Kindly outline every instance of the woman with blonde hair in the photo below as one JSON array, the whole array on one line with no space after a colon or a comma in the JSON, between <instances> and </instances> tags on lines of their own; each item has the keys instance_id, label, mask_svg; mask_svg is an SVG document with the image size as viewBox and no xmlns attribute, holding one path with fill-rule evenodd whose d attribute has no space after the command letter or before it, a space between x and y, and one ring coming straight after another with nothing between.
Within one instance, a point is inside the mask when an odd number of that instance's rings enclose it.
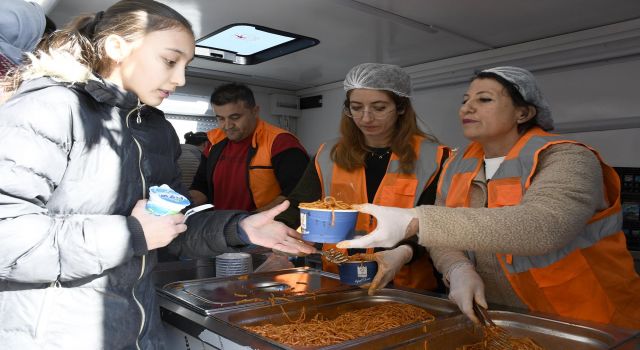
<instances>
[{"instance_id":1,"label":"woman with blonde hair","mask_svg":"<svg viewBox=\"0 0 640 350\"><path fill-rule=\"evenodd\" d=\"M330 196L347 203L370 203L407 208L422 204L431 204L434 200L437 181L444 161L449 156L449 148L438 143L436 138L423 132L418 126L416 113L411 102L411 84L409 75L398 66L378 63L365 63L353 67L348 73L344 81L346 96L340 124L340 136L321 145L302 178L290 196L292 207L276 218L293 227L299 226L299 212L295 205L301 202L310 202ZM394 285L426 290L437 290L438 284L428 253L413 240L405 240L392 249L375 251L375 257L380 269L370 286L370 292L383 287L393 279ZM359 214L356 229L360 233L367 233L375 229L375 224L369 215ZM323 269L337 273L336 264L323 260ZM324 244L323 249L335 248L334 244Z\"/></svg>"}]
</instances>

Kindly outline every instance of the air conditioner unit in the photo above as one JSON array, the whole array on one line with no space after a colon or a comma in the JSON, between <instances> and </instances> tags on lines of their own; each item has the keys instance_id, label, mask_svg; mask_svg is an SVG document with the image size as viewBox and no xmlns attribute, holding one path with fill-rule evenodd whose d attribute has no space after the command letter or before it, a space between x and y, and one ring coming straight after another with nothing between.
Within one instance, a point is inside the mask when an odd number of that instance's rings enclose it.
<instances>
[{"instance_id":1,"label":"air conditioner unit","mask_svg":"<svg viewBox=\"0 0 640 350\"><path fill-rule=\"evenodd\" d=\"M272 115L287 116L293 116L297 117L301 115L299 103L299 97L294 95L274 94L269 94L270 108L270 112Z\"/></svg>"}]
</instances>

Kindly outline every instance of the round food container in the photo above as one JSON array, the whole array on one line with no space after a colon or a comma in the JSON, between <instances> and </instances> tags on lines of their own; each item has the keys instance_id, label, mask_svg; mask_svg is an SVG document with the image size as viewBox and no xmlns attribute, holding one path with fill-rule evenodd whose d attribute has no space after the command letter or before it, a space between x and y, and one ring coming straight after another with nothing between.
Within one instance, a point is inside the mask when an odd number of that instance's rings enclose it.
<instances>
[{"instance_id":1,"label":"round food container","mask_svg":"<svg viewBox=\"0 0 640 350\"><path fill-rule=\"evenodd\" d=\"M345 284L352 285L360 285L370 283L376 275L378 269L378 265L376 261L349 261L338 265L340 281Z\"/></svg>"},{"instance_id":2,"label":"round food container","mask_svg":"<svg viewBox=\"0 0 640 350\"><path fill-rule=\"evenodd\" d=\"M352 237L355 230L356 223L358 214L358 210L316 209L300 208L302 238L307 241L322 243L336 243Z\"/></svg>"},{"instance_id":3,"label":"round food container","mask_svg":"<svg viewBox=\"0 0 640 350\"><path fill-rule=\"evenodd\" d=\"M179 213L184 208L190 204L188 199L172 189L167 185L165 184L161 186L152 186L149 190L149 199L146 205L146 209L154 215L161 216L175 214Z\"/></svg>"}]
</instances>

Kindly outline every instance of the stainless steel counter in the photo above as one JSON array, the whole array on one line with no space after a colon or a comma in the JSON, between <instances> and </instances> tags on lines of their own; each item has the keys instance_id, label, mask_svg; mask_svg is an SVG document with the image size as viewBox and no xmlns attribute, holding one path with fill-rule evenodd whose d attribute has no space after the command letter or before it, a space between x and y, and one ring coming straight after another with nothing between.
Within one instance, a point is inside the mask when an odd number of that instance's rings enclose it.
<instances>
[{"instance_id":1,"label":"stainless steel counter","mask_svg":"<svg viewBox=\"0 0 640 350\"><path fill-rule=\"evenodd\" d=\"M246 290L246 286L256 285L278 277L304 274L304 269L293 269L278 273L250 275L234 280L229 278L192 281L174 284L158 294L163 322L171 328L175 339L184 345L183 349L201 348L192 342L201 342L204 349L293 349L247 331L244 326L270 322L276 323L285 317L280 307L261 301L244 304L219 302L233 299L236 290ZM401 349L423 349L427 346L436 349L454 349L458 346L476 341L480 338L471 323L444 296L429 294L416 294L398 290L384 290L374 297L369 297L363 289L343 289L321 294L312 293L312 298L298 298L287 301L280 301L288 313L293 314L304 306L308 315L315 313L329 315L386 301L397 301L422 307L436 315L437 321L431 324L418 324L322 348L327 349L357 349L368 350L396 348ZM591 350L605 349L640 350L640 334L636 331L630 331L604 325L585 323L492 306L491 314L499 326L504 327L515 335L532 337L548 350L580 349ZM313 272L308 280L328 277L327 272ZM228 289L226 293L212 292L222 286ZM284 280L300 280L296 277ZM191 339L191 344L183 344ZM173 348L178 348L174 342Z\"/></svg>"},{"instance_id":2,"label":"stainless steel counter","mask_svg":"<svg viewBox=\"0 0 640 350\"><path fill-rule=\"evenodd\" d=\"M205 316L185 307L176 301L169 299L162 293L159 297L159 302L161 309L161 316L164 323L171 326L185 334L185 341L187 335L200 341L208 348L215 349L235 350L244 349L281 349L265 342L247 337L246 333L240 329L214 317ZM179 349L200 349L194 343L188 344L182 343L180 339L177 341L169 339L172 349L177 350L176 343L181 343L185 345Z\"/></svg>"}]
</instances>

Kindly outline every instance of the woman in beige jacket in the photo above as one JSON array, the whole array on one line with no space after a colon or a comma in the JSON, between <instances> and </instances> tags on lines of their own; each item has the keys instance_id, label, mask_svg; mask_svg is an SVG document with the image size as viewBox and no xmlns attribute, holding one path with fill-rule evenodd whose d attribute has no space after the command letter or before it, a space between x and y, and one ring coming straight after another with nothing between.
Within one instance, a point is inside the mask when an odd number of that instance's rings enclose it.
<instances>
[{"instance_id":1,"label":"woman in beige jacket","mask_svg":"<svg viewBox=\"0 0 640 350\"><path fill-rule=\"evenodd\" d=\"M516 67L499 67L483 71L471 82L459 112L464 134L472 143L448 162L440 180L436 205L405 209L363 205L361 210L378 218L378 229L365 237L339 243L338 247L357 248L394 245L399 240L418 234L420 244L429 247L434 263L450 286L450 297L471 320L477 321L472 309L473 301L486 307L487 302L631 328L640 328L640 279L636 273L622 233L619 197L619 180L612 169L589 147L546 132L553 128L550 110L530 72Z\"/></svg>"}]
</instances>

